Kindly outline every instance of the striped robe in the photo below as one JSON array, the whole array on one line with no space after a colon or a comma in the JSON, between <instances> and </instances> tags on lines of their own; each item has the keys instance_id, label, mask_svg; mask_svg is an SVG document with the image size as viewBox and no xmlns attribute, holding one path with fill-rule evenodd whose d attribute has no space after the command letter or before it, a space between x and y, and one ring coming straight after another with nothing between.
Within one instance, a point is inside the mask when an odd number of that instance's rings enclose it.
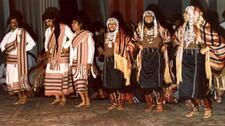
<instances>
[{"instance_id":1,"label":"striped robe","mask_svg":"<svg viewBox=\"0 0 225 126\"><path fill-rule=\"evenodd\" d=\"M212 72L219 74L223 69L225 64L225 41L224 39L219 33L215 32L209 23L205 21L203 17L201 15L197 21L196 25L197 33L197 41L204 42L204 43L209 49L210 63L211 69L212 67Z\"/></svg>"},{"instance_id":2,"label":"striped robe","mask_svg":"<svg viewBox=\"0 0 225 126\"><path fill-rule=\"evenodd\" d=\"M20 51L22 50L17 48L21 45L17 43L19 37L18 34L19 29L18 28L13 31L10 31L10 32L6 34L1 43L0 48L1 46L1 51L5 51L7 55L6 64L7 62L6 71L6 81L9 92L14 93L16 93L25 90L29 90L29 86L28 82L24 82L27 84L23 85L22 86L21 77L22 75L18 69L22 67L17 63L19 63L18 59L23 59L21 58L17 58L20 57L18 52L19 49ZM23 29L22 35L24 32L24 34L22 38L25 42L25 50L23 51L28 51L32 49L35 45L35 43L31 36L30 37L29 33L24 30ZM27 79L27 75L23 75L24 77L22 78L27 80L25 81L29 81ZM23 67L26 67L26 63L25 61ZM24 56L24 58L26 58L25 54ZM24 72L26 72L25 70ZM25 60L26 62L26 59Z\"/></svg>"},{"instance_id":3,"label":"striped robe","mask_svg":"<svg viewBox=\"0 0 225 126\"><path fill-rule=\"evenodd\" d=\"M225 39L223 35L223 38L221 34L216 32L212 27L210 23L209 23L201 16L200 16L197 21L196 26L197 27L198 37L197 36L198 41L203 41L207 46L209 51L205 54L208 58L208 63L206 61L206 64L208 64L208 67L207 73L211 73L207 75L210 81L209 83L211 88L212 84L212 74L214 77L214 84L216 89L220 89L225 90L224 74L225 60ZM211 70L210 68L211 66Z\"/></svg>"},{"instance_id":4,"label":"striped robe","mask_svg":"<svg viewBox=\"0 0 225 126\"><path fill-rule=\"evenodd\" d=\"M86 30L83 30L79 32L81 33L76 33L75 37L73 38L71 47L70 48L70 63L72 66L72 70L74 86L76 91L78 92L87 91L88 89L88 75L87 66L88 64L92 65L93 64L94 52L95 52L94 41L92 37L92 33Z\"/></svg>"},{"instance_id":5,"label":"striped robe","mask_svg":"<svg viewBox=\"0 0 225 126\"><path fill-rule=\"evenodd\" d=\"M127 35L120 29L116 36L115 42L112 43L112 55L108 56L105 53L104 70L104 74L103 78L104 82L103 84L105 88L110 89L119 89L125 86L129 86L131 84L130 79L131 81L131 74L133 58L134 46L132 42L130 37ZM107 52L109 48L108 47L108 43L105 42L105 48L105 52ZM107 32L105 35L105 41L106 41Z\"/></svg>"},{"instance_id":6,"label":"striped robe","mask_svg":"<svg viewBox=\"0 0 225 126\"><path fill-rule=\"evenodd\" d=\"M204 83L205 86L200 88L202 88L202 89L194 93L203 92L204 88L205 87L207 87L211 88L212 84L212 74L215 73L217 74L221 72L224 67L225 53L225 47L224 40L219 34L214 31L209 23L205 21L203 17L200 14L200 16L197 21L197 22L194 26L195 30L196 40L201 46L200 47L201 52L204 56L205 57L204 62L205 71L200 75L205 77L205 79L208 79L208 82L204 82L205 84ZM188 80L182 80L182 73L183 75L182 66L184 46L184 42L185 26L187 25L182 25L178 30L176 33L176 38L175 42L179 45L177 52L176 58L177 80L177 84ZM201 93L205 96L206 94ZM203 97L199 95L198 97Z\"/></svg>"},{"instance_id":7,"label":"striped robe","mask_svg":"<svg viewBox=\"0 0 225 126\"><path fill-rule=\"evenodd\" d=\"M73 93L72 81L69 63L69 52L63 52L63 50L69 50L70 44L71 46L71 42L73 35L73 33L69 27L63 24L60 24L60 34L58 38L58 51L54 46L56 45L51 43L52 41L53 43L55 42L53 34L54 35L50 28L47 29L45 33L45 51L48 52L46 51L50 52L51 56L48 62L46 67L44 84L45 90L45 95L47 96L60 95L65 94L63 95L68 95L72 93ZM51 44L53 45L51 48Z\"/></svg>"}]
</instances>

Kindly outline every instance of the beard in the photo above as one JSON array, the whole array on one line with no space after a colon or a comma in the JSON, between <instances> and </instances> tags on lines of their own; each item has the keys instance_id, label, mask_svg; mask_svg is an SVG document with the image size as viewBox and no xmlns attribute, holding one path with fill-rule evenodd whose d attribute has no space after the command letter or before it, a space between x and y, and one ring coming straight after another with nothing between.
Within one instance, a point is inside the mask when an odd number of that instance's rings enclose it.
<instances>
[{"instance_id":1,"label":"beard","mask_svg":"<svg viewBox=\"0 0 225 126\"><path fill-rule=\"evenodd\" d=\"M144 26L149 29L153 27L154 25L154 23L153 22L149 23L144 22Z\"/></svg>"}]
</instances>

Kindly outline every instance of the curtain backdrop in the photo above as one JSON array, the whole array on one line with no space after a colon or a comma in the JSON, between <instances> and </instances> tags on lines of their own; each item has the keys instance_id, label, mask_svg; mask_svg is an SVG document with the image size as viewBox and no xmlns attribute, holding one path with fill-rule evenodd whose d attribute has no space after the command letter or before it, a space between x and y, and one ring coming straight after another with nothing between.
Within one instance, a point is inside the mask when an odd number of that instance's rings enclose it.
<instances>
[{"instance_id":1,"label":"curtain backdrop","mask_svg":"<svg viewBox=\"0 0 225 126\"><path fill-rule=\"evenodd\" d=\"M115 11L119 11L122 14L125 21L133 21L134 23L138 23L137 22L140 18L143 12L144 1L142 0L108 0L108 15L110 16L111 13Z\"/></svg>"},{"instance_id":2,"label":"curtain backdrop","mask_svg":"<svg viewBox=\"0 0 225 126\"><path fill-rule=\"evenodd\" d=\"M1 9L0 14L0 42L1 42L3 37L5 34L7 30L7 19L10 13L9 6L9 1L7 0L0 0L0 11ZM2 53L0 50L0 64L3 62Z\"/></svg>"},{"instance_id":3,"label":"curtain backdrop","mask_svg":"<svg viewBox=\"0 0 225 126\"><path fill-rule=\"evenodd\" d=\"M0 37L1 39L4 35L6 31L7 25L7 20L9 16L10 12L9 7L9 1L7 0L0 0L0 11L1 9L0 13L1 17L0 15Z\"/></svg>"},{"instance_id":4,"label":"curtain backdrop","mask_svg":"<svg viewBox=\"0 0 225 126\"><path fill-rule=\"evenodd\" d=\"M45 28L43 23L42 20L42 15L44 12L46 8L53 6L59 8L59 0L10 0L10 7L12 11L14 9L19 11L22 12L24 21L29 25L36 34L38 39L37 44L37 48L39 51L43 48L43 44L44 32Z\"/></svg>"},{"instance_id":5,"label":"curtain backdrop","mask_svg":"<svg viewBox=\"0 0 225 126\"><path fill-rule=\"evenodd\" d=\"M170 1L166 0L159 0L159 5L163 14L166 18L168 18L174 15L174 14L181 13L182 11L182 1L180 0L168 0ZM187 0L183 0L185 1Z\"/></svg>"},{"instance_id":6,"label":"curtain backdrop","mask_svg":"<svg viewBox=\"0 0 225 126\"><path fill-rule=\"evenodd\" d=\"M209 8L212 10L217 11L217 0L209 0Z\"/></svg>"},{"instance_id":7,"label":"curtain backdrop","mask_svg":"<svg viewBox=\"0 0 225 126\"><path fill-rule=\"evenodd\" d=\"M106 22L106 21L108 17L108 10L107 6L108 0L76 0L77 2L78 10L80 10L86 12L92 21L97 21ZM124 0L120 0L122 1Z\"/></svg>"},{"instance_id":8,"label":"curtain backdrop","mask_svg":"<svg viewBox=\"0 0 225 126\"><path fill-rule=\"evenodd\" d=\"M62 13L66 9L65 14L70 13L71 10L81 10L87 13L91 20L94 21L98 20L105 24L106 20L109 18L110 14L114 11L120 11L126 21L133 21L135 24L140 19L144 11L148 5L153 3L158 4L162 11L165 16L168 17L172 16L175 13L182 13L182 11L189 4L188 0L0 0L0 7L1 11L0 12L0 33L1 41L6 29L6 21L11 11L15 9L21 11L24 17L24 21L31 27L36 34L38 39L37 47L39 51L43 48L43 44L44 32L45 29L41 19L43 13L46 8L52 6L59 8L61 7ZM218 6L218 2L225 0L202 0L202 2L206 3L208 8L220 10L220 14L224 10L223 6ZM68 7L64 6L60 6L66 3ZM67 18L69 17L64 17Z\"/></svg>"}]
</instances>

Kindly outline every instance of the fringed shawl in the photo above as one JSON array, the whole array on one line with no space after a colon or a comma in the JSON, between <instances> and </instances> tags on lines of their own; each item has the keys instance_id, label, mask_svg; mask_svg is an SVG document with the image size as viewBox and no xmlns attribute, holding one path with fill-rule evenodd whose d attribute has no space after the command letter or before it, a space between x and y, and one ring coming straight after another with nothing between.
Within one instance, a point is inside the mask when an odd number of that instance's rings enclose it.
<instances>
[{"instance_id":1,"label":"fringed shawl","mask_svg":"<svg viewBox=\"0 0 225 126\"><path fill-rule=\"evenodd\" d=\"M225 55L225 44L221 41L224 41L220 35L213 30L212 29L209 23L208 23L204 20L202 16L199 16L199 17L196 24L195 23L196 39L197 42L202 44L203 48L201 49L201 53L204 54L205 54L205 64L206 76L209 81L209 86L211 89L212 83L212 70L218 71L222 71L223 67L224 67ZM186 24L185 24L181 26L176 33L176 40L175 40L179 45L177 52L176 59L177 79L177 83L178 85L181 81L182 83L182 60L183 56L184 40L183 36L184 36Z\"/></svg>"},{"instance_id":2,"label":"fringed shawl","mask_svg":"<svg viewBox=\"0 0 225 126\"><path fill-rule=\"evenodd\" d=\"M177 50L176 57L176 77L177 83L178 85L181 81L182 83L182 61L183 57L184 41L184 36L186 24L182 24L184 25L180 26L175 34L176 36L175 41L176 45L179 45Z\"/></svg>"},{"instance_id":3,"label":"fringed shawl","mask_svg":"<svg viewBox=\"0 0 225 126\"><path fill-rule=\"evenodd\" d=\"M209 78L209 88L213 87L212 86L212 73L219 74L220 74L224 67L225 63L225 42L224 38L220 35L221 34L214 31L210 23L206 22L202 15L199 15L198 19L196 22L197 36L197 40L200 41L205 42L203 43L207 46L205 50L204 51L206 55L206 75L208 80ZM201 13L200 10L196 10L197 12Z\"/></svg>"},{"instance_id":4,"label":"fringed shawl","mask_svg":"<svg viewBox=\"0 0 225 126\"><path fill-rule=\"evenodd\" d=\"M19 82L22 88L22 89L27 90L31 89L30 88L30 86L28 80L28 76L27 61L26 44L26 31L22 28L18 30L17 37L17 47L18 65Z\"/></svg>"},{"instance_id":5,"label":"fringed shawl","mask_svg":"<svg viewBox=\"0 0 225 126\"><path fill-rule=\"evenodd\" d=\"M198 19L196 24L197 30L198 34L197 32L198 38L197 36L198 41L202 41L209 49L210 63L211 68L218 73L219 73L223 70L225 63L225 42L223 37L218 33L213 30L211 26L208 22L207 23L201 15Z\"/></svg>"},{"instance_id":6,"label":"fringed shawl","mask_svg":"<svg viewBox=\"0 0 225 126\"><path fill-rule=\"evenodd\" d=\"M59 62L61 55L63 47L63 40L65 33L65 26L64 24L60 24L60 34L57 41L58 41L58 46L56 49L56 38L54 33L54 29L52 32L49 39L48 46L48 50L52 50L51 56L50 69L57 70L59 69L59 63L61 62Z\"/></svg>"},{"instance_id":7,"label":"fringed shawl","mask_svg":"<svg viewBox=\"0 0 225 126\"><path fill-rule=\"evenodd\" d=\"M90 32L86 30L84 30L82 31L76 35L72 42L72 48L77 48L77 52L76 67L74 68L75 70L74 77L77 78L87 79L88 77L87 65L88 57L88 39Z\"/></svg>"},{"instance_id":8,"label":"fringed shawl","mask_svg":"<svg viewBox=\"0 0 225 126\"><path fill-rule=\"evenodd\" d=\"M115 44L114 49L114 68L119 70L124 73L124 77L126 80L126 85L130 85L130 80L132 65L133 54L134 46L131 42L131 38L125 35L121 29L117 34L116 42L113 44Z\"/></svg>"}]
</instances>

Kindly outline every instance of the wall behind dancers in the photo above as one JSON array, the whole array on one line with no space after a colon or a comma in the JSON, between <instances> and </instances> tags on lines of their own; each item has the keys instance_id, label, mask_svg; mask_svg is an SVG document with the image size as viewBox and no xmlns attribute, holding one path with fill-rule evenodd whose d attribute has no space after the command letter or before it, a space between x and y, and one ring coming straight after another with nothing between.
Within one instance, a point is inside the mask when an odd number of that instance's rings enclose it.
<instances>
[{"instance_id":1,"label":"wall behind dancers","mask_svg":"<svg viewBox=\"0 0 225 126\"><path fill-rule=\"evenodd\" d=\"M53 6L59 8L59 0L8 0L9 2L9 6L10 14L14 12L16 10L21 12L22 13L24 22L26 22L28 27L29 25L31 30L32 29L34 33L35 34L31 36L35 39L38 39L38 42L37 47L39 51L43 48L43 43L42 39L44 38L43 33L45 29L41 19L42 15L47 7Z\"/></svg>"}]
</instances>

